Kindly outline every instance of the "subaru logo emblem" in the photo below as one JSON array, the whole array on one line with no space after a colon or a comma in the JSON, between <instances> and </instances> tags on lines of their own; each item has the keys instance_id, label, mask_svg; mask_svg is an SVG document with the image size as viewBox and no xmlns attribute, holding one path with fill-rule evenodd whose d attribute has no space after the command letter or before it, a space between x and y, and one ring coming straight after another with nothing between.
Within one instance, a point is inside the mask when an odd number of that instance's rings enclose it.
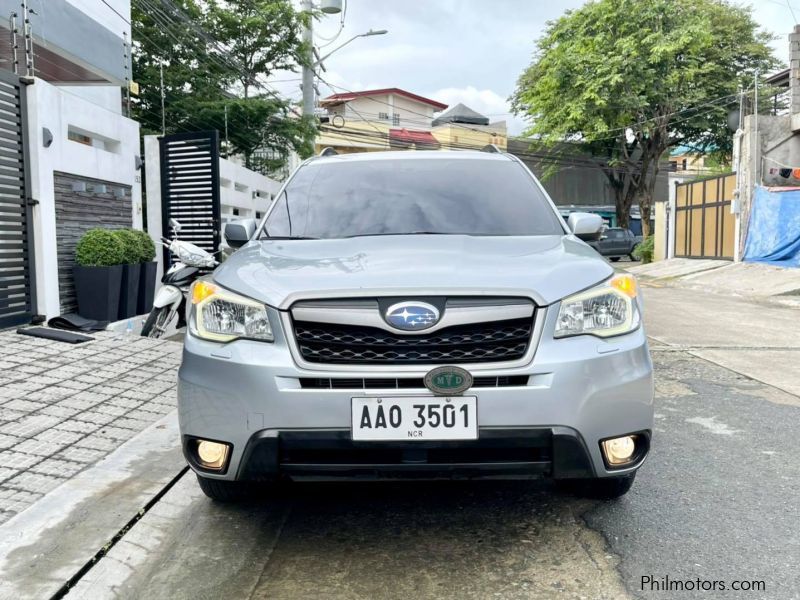
<instances>
[{"instance_id":1,"label":"subaru logo emblem","mask_svg":"<svg viewBox=\"0 0 800 600\"><path fill-rule=\"evenodd\" d=\"M389 307L385 314L385 319L387 323L396 329L406 331L419 331L427 329L434 326L439 320L440 315L438 310L435 306L422 302L409 301L395 304Z\"/></svg>"}]
</instances>

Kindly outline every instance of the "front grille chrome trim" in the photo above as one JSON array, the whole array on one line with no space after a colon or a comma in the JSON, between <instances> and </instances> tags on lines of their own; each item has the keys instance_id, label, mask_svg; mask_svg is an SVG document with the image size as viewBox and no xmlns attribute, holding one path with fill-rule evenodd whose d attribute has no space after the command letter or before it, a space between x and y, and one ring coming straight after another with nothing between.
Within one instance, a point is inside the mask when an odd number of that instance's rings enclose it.
<instances>
[{"instance_id":1,"label":"front grille chrome trim","mask_svg":"<svg viewBox=\"0 0 800 600\"><path fill-rule=\"evenodd\" d=\"M419 331L402 331L403 335L427 335L448 327L478 323L527 318L533 317L534 307L533 302L521 300L519 304L492 306L461 306L447 307L439 322L433 326ZM305 306L301 304L293 307L290 312L296 321L310 322L375 328L398 334L399 330L394 328L383 319L377 307L349 308L314 306Z\"/></svg>"}]
</instances>

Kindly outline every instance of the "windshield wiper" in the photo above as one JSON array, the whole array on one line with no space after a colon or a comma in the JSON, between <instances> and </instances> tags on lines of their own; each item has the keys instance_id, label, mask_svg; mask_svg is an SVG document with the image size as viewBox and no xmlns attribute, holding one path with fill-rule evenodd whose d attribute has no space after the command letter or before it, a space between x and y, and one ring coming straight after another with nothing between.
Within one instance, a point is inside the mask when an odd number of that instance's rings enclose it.
<instances>
[{"instance_id":1,"label":"windshield wiper","mask_svg":"<svg viewBox=\"0 0 800 600\"><path fill-rule=\"evenodd\" d=\"M348 236L344 236L340 239L346 239L358 237L394 236L423 235L472 235L472 234L461 232L452 232L430 231L412 231L410 232L397 232L375 233L368 233L356 234Z\"/></svg>"},{"instance_id":2,"label":"windshield wiper","mask_svg":"<svg viewBox=\"0 0 800 600\"><path fill-rule=\"evenodd\" d=\"M323 239L317 237L295 236L264 236L260 238L261 241L276 240L316 240Z\"/></svg>"}]
</instances>

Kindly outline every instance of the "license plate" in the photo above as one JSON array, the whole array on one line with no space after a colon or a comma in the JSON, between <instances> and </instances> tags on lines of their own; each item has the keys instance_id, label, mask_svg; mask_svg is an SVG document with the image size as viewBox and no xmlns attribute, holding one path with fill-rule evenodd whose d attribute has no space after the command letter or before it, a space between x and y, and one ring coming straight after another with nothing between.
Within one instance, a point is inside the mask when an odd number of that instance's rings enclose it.
<instances>
[{"instance_id":1,"label":"license plate","mask_svg":"<svg viewBox=\"0 0 800 600\"><path fill-rule=\"evenodd\" d=\"M473 396L459 397L405 396L401 397L352 397L352 440L357 441L400 441L473 440L478 438L477 419L477 398Z\"/></svg>"}]
</instances>

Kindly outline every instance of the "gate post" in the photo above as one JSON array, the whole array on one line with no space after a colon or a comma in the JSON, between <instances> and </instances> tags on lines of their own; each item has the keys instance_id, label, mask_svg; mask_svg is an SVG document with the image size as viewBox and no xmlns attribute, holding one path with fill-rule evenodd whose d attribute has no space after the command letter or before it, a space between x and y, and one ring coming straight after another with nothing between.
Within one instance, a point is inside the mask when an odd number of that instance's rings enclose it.
<instances>
[{"instance_id":1,"label":"gate post","mask_svg":"<svg viewBox=\"0 0 800 600\"><path fill-rule=\"evenodd\" d=\"M160 281L164 271L164 263L161 243L162 225L161 175L159 141L158 136L148 134L144 139L144 161L147 211L147 231L156 245L157 281Z\"/></svg>"}]
</instances>

